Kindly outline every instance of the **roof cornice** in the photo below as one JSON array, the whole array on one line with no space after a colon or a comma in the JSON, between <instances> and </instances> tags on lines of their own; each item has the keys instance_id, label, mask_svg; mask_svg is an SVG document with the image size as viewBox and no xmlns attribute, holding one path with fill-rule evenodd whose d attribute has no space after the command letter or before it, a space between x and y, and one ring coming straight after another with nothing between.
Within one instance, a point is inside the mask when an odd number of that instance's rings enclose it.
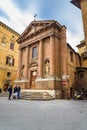
<instances>
[{"instance_id":1,"label":"roof cornice","mask_svg":"<svg viewBox=\"0 0 87 130\"><path fill-rule=\"evenodd\" d=\"M5 28L6 28L14 33L19 36L20 34L15 31L7 25L0 21L0 25L1 25Z\"/></svg>"}]
</instances>

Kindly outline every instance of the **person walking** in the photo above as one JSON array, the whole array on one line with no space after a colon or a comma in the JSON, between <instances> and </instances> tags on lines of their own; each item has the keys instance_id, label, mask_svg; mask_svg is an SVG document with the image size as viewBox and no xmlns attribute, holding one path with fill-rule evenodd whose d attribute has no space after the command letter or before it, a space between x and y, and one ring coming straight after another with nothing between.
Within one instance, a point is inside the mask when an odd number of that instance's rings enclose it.
<instances>
[{"instance_id":1,"label":"person walking","mask_svg":"<svg viewBox=\"0 0 87 130\"><path fill-rule=\"evenodd\" d=\"M8 89L9 94L8 99L11 100L12 92L12 86L10 85L9 84Z\"/></svg>"},{"instance_id":2,"label":"person walking","mask_svg":"<svg viewBox=\"0 0 87 130\"><path fill-rule=\"evenodd\" d=\"M17 92L18 94L17 90L17 86L14 86L13 93L13 99L16 99L17 97Z\"/></svg>"}]
</instances>

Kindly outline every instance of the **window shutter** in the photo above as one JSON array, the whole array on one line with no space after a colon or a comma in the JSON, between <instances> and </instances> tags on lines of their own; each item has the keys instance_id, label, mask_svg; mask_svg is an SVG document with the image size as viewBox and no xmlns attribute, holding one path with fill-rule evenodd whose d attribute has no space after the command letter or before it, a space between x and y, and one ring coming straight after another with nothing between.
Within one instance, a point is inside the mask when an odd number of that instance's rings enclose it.
<instances>
[{"instance_id":1,"label":"window shutter","mask_svg":"<svg viewBox=\"0 0 87 130\"><path fill-rule=\"evenodd\" d=\"M6 60L6 64L8 64L8 59L9 57L7 55Z\"/></svg>"},{"instance_id":2,"label":"window shutter","mask_svg":"<svg viewBox=\"0 0 87 130\"><path fill-rule=\"evenodd\" d=\"M12 66L14 66L14 58L12 61Z\"/></svg>"}]
</instances>

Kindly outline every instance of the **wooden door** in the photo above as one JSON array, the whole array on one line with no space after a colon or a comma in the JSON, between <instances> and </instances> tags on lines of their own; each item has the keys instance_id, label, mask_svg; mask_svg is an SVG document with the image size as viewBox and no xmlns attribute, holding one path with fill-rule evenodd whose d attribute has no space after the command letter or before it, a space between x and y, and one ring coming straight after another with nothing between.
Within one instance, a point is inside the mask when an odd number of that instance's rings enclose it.
<instances>
[{"instance_id":1,"label":"wooden door","mask_svg":"<svg viewBox=\"0 0 87 130\"><path fill-rule=\"evenodd\" d=\"M31 89L35 89L35 82L37 74L37 71L31 71L31 81L30 79L31 82L30 83Z\"/></svg>"}]
</instances>

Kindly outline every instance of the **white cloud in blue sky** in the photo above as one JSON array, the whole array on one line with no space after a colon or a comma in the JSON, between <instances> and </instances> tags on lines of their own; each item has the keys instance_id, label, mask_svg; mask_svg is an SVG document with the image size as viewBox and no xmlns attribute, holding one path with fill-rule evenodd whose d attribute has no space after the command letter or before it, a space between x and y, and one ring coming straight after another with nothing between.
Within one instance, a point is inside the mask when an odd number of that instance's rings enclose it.
<instances>
[{"instance_id":1,"label":"white cloud in blue sky","mask_svg":"<svg viewBox=\"0 0 87 130\"><path fill-rule=\"evenodd\" d=\"M81 11L69 2L71 1L69 0L0 0L0 21L4 22L6 24L12 28L19 33L22 33L32 20L34 20L34 15L37 14L37 20L55 20L59 22L61 24L66 26L67 28L67 42L75 49L76 49L75 47L78 43L79 45L79 41L84 39L83 33L83 29L82 20Z\"/></svg>"}]
</instances>

